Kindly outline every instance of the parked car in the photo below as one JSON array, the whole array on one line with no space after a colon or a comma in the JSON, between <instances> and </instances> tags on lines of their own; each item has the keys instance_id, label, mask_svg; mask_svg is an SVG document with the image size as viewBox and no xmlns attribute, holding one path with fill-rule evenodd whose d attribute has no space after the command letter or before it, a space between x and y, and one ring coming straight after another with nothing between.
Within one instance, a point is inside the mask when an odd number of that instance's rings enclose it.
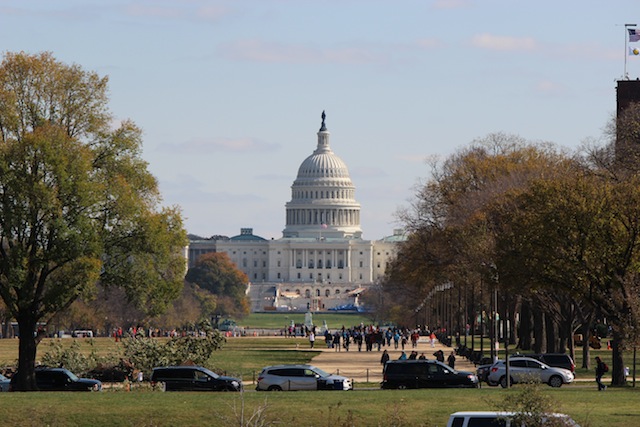
<instances>
[{"instance_id":1,"label":"parked car","mask_svg":"<svg viewBox=\"0 0 640 427\"><path fill-rule=\"evenodd\" d=\"M458 412L451 414L446 427L481 427L485 426L498 427L526 427L526 424L516 424L512 422L517 413L509 412L473 411L475 412ZM543 424L546 424L547 420L554 420L550 425L568 427L580 427L570 416L563 414L553 413L544 416Z\"/></svg>"},{"instance_id":2,"label":"parked car","mask_svg":"<svg viewBox=\"0 0 640 427\"><path fill-rule=\"evenodd\" d=\"M525 354L522 356L533 358L542 362L552 367L556 367L563 368L569 370L573 373L575 378L575 364L572 358L568 354L562 353L542 353L540 354Z\"/></svg>"},{"instance_id":3,"label":"parked car","mask_svg":"<svg viewBox=\"0 0 640 427\"><path fill-rule=\"evenodd\" d=\"M488 377L492 366L493 366L493 363L489 364L485 364L477 366L476 370L476 374L479 382L485 382L490 386L496 386L499 384L498 383L491 381L490 381Z\"/></svg>"},{"instance_id":4,"label":"parked car","mask_svg":"<svg viewBox=\"0 0 640 427\"><path fill-rule=\"evenodd\" d=\"M342 376L329 374L321 369L311 365L278 365L263 368L258 378L256 390L261 391L282 391L305 390L352 390L353 386L351 380Z\"/></svg>"},{"instance_id":5,"label":"parked car","mask_svg":"<svg viewBox=\"0 0 640 427\"><path fill-rule=\"evenodd\" d=\"M383 380L380 388L388 389L427 388L458 387L462 387L473 388L478 386L478 378L474 373L463 371L457 371L442 363L435 360L396 360L385 363L383 374Z\"/></svg>"},{"instance_id":6,"label":"parked car","mask_svg":"<svg viewBox=\"0 0 640 427\"><path fill-rule=\"evenodd\" d=\"M35 368L36 385L39 391L102 391L102 383L98 380L86 378L80 378L70 371L64 368ZM12 376L10 390L14 390L14 385L17 377L17 373Z\"/></svg>"},{"instance_id":7,"label":"parked car","mask_svg":"<svg viewBox=\"0 0 640 427\"><path fill-rule=\"evenodd\" d=\"M545 383L553 387L560 387L564 384L569 384L574 380L574 376L572 372L563 368L551 367L535 359L527 357L511 357L509 360L509 375L511 380L511 384L516 384L520 382L530 382L535 381ZM498 360L491 368L488 379L490 381L499 383L503 387L507 387L506 366L504 360Z\"/></svg>"},{"instance_id":8,"label":"parked car","mask_svg":"<svg viewBox=\"0 0 640 427\"><path fill-rule=\"evenodd\" d=\"M243 386L241 379L219 375L206 368L198 366L170 366L166 367L157 367L153 369L151 377L152 386L161 385L163 390L168 391L241 391Z\"/></svg>"},{"instance_id":9,"label":"parked car","mask_svg":"<svg viewBox=\"0 0 640 427\"><path fill-rule=\"evenodd\" d=\"M10 379L1 374L0 375L0 392L5 392L9 391L10 383Z\"/></svg>"}]
</instances>

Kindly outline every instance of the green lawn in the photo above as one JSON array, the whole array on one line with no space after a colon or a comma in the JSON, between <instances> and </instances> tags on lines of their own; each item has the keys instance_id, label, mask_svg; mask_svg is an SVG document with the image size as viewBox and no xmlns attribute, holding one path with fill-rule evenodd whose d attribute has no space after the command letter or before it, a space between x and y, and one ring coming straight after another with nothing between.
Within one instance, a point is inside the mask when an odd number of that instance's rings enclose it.
<instances>
[{"instance_id":1,"label":"green lawn","mask_svg":"<svg viewBox=\"0 0 640 427\"><path fill-rule=\"evenodd\" d=\"M299 426L444 426L450 413L463 410L492 410L507 393L514 393L518 390L503 390L499 388L485 388L477 390L438 389L416 390L370 390L347 392L297 392L269 393L247 392L242 394L228 393L165 393L135 390L131 392L107 391L100 393L10 393L2 396L2 417L4 425L27 426L111 426L115 425L178 426L196 425L219 426L280 425ZM559 410L570 415L583 426L623 427L640 425L639 391L635 389L611 389L603 393L596 392L595 386L570 386L559 389L543 388L559 406ZM264 406L264 415L268 424L249 424L245 421L260 408ZM237 419L244 404L245 423L241 424Z\"/></svg>"},{"instance_id":2,"label":"green lawn","mask_svg":"<svg viewBox=\"0 0 640 427\"><path fill-rule=\"evenodd\" d=\"M246 328L257 329L280 329L290 325L291 321L295 323L304 323L305 319L305 312L275 312L273 313L253 313L242 319L235 319L238 325ZM312 313L312 319L314 324L319 327L323 325L323 321L326 321L327 325L330 329L336 329L344 326L348 328L362 323L366 325L372 323L372 320L363 313L341 313Z\"/></svg>"},{"instance_id":3,"label":"green lawn","mask_svg":"<svg viewBox=\"0 0 640 427\"><path fill-rule=\"evenodd\" d=\"M310 361L318 352L304 350L297 350L297 346L301 348L308 348L308 342L305 338L263 337L245 336L247 337L229 337L223 348L213 354L208 364L218 372L240 377L246 381L252 381L256 374L265 366L282 363L304 363ZM121 343L116 343L112 338L96 338L92 339L77 339L81 346L81 351L86 354L93 350L100 356L121 354ZM0 368L4 366L16 366L18 353L18 339L0 339ZM582 359L579 351L575 361L577 367L576 374L578 378L593 379L593 367L589 370L581 368ZM599 355L611 368L611 350L592 350L590 356L593 363L594 356ZM52 339L44 339L38 347L38 355L43 355L47 350ZM625 354L625 365L632 368L632 351ZM62 344L70 345L75 339L61 339ZM355 319L347 316L348 321ZM484 348L489 348L486 342ZM479 350L479 343L475 346Z\"/></svg>"}]
</instances>

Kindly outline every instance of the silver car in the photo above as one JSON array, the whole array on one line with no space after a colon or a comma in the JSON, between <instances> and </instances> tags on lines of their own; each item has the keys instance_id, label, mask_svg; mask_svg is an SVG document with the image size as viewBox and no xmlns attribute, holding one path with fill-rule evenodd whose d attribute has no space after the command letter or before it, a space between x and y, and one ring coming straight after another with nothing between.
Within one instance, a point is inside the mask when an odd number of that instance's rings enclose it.
<instances>
[{"instance_id":1,"label":"silver car","mask_svg":"<svg viewBox=\"0 0 640 427\"><path fill-rule=\"evenodd\" d=\"M0 375L0 392L5 392L9 391L10 381L8 378L1 374Z\"/></svg>"},{"instance_id":2,"label":"silver car","mask_svg":"<svg viewBox=\"0 0 640 427\"><path fill-rule=\"evenodd\" d=\"M512 384L531 382L538 382L545 383L553 387L560 387L564 384L568 384L573 382L574 376L572 372L563 368L551 367L535 359L526 357L513 357L509 359L509 374ZM488 374L487 381L497 383L503 387L507 387L506 368L505 363L502 359L493 364Z\"/></svg>"},{"instance_id":3,"label":"silver car","mask_svg":"<svg viewBox=\"0 0 640 427\"><path fill-rule=\"evenodd\" d=\"M312 365L278 365L263 368L258 378L256 390L279 391L308 390L352 390L353 388L351 380L345 377L337 375L332 375Z\"/></svg>"}]
</instances>

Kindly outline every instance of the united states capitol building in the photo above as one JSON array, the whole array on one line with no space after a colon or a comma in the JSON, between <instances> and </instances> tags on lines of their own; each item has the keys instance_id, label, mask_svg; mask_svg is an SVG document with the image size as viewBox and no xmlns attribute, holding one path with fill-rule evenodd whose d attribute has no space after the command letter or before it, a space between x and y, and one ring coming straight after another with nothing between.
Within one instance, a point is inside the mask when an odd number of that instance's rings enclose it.
<instances>
[{"instance_id":1,"label":"united states capitol building","mask_svg":"<svg viewBox=\"0 0 640 427\"><path fill-rule=\"evenodd\" d=\"M252 302L252 311L272 311L301 310L322 311L349 304L359 305L359 296L383 277L388 264L395 255L396 245L405 238L401 230L395 230L393 235L375 241L363 240L360 222L360 205L355 198L355 188L345 162L332 151L330 144L330 133L325 124L325 115L323 111L321 127L317 134L317 148L301 164L291 189L291 200L286 203L286 223L282 238L268 240L254 234L251 228L242 228L240 234L230 238L220 237L203 240L191 240L188 249L188 262L191 267L200 255L211 252L224 252L250 280L247 292Z\"/></svg>"}]
</instances>

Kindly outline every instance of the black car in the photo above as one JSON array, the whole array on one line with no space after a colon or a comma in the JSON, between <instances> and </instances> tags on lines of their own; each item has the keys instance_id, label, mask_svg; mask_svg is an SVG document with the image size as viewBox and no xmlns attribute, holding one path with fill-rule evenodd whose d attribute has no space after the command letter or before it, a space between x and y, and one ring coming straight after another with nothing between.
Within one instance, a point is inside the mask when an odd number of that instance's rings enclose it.
<instances>
[{"instance_id":1,"label":"black car","mask_svg":"<svg viewBox=\"0 0 640 427\"><path fill-rule=\"evenodd\" d=\"M462 371L458 371L440 362L433 360L398 360L387 362L384 367L383 380L380 388L389 389L430 388L456 387L473 388L478 387L478 378L474 373Z\"/></svg>"},{"instance_id":2,"label":"black car","mask_svg":"<svg viewBox=\"0 0 640 427\"><path fill-rule=\"evenodd\" d=\"M158 367L153 369L151 380L152 385L161 384L164 390L169 391L241 391L243 386L241 379L231 377L221 376L203 367L197 366L170 366L168 367Z\"/></svg>"},{"instance_id":3,"label":"black car","mask_svg":"<svg viewBox=\"0 0 640 427\"><path fill-rule=\"evenodd\" d=\"M86 378L80 378L70 371L64 368L36 368L35 373L37 388L41 391L98 391L102 390L102 383L98 380ZM14 374L12 378L11 389L14 389L13 385L17 375Z\"/></svg>"}]
</instances>

